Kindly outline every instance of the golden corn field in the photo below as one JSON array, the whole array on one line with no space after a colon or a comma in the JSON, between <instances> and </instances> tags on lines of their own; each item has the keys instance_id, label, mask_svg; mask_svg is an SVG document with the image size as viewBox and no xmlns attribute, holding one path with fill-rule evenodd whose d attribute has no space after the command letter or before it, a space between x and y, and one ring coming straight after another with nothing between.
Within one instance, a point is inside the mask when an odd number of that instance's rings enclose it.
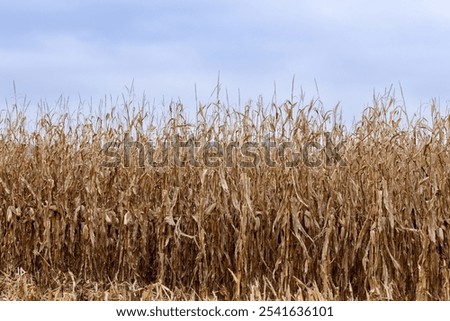
<instances>
[{"instance_id":1,"label":"golden corn field","mask_svg":"<svg viewBox=\"0 0 450 321\"><path fill-rule=\"evenodd\" d=\"M13 106L0 121L0 298L6 300L389 300L450 300L450 160L449 145L450 117L439 113L434 105L429 120L406 114L393 97L380 97L350 126L340 121L338 109L325 110L318 101L292 101L266 106L258 100L236 111L219 101L202 107L191 117L184 112L181 104L174 104L160 117L147 110L145 101L127 101L95 116L74 116L64 112L48 112L30 126L21 109Z\"/></svg>"}]
</instances>

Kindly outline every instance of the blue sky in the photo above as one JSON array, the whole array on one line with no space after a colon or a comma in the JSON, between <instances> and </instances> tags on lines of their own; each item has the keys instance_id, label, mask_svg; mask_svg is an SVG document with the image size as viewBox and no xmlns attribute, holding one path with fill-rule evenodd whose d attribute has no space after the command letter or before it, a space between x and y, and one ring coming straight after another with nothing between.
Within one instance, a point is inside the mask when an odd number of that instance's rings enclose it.
<instances>
[{"instance_id":1,"label":"blue sky","mask_svg":"<svg viewBox=\"0 0 450 321\"><path fill-rule=\"evenodd\" d=\"M216 84L219 70L223 92L227 90L231 105L237 105L239 88L241 104L262 95L268 103L272 98L275 82L279 102L290 97L292 79L295 74L295 95L299 96L303 89L307 99L320 96L326 108L332 108L339 101L346 117L350 118L358 114L370 103L373 92L380 93L393 84L399 99L401 83L409 111L418 111L420 106L426 108L432 98L437 98L444 110L450 97L450 3L442 0L416 1L360 1L352 0L330 1L317 0L203 1L139 1L135 0L81 1L18 0L14 1L0 1L0 98L12 101L14 80L20 97L27 95L33 109L39 100L45 99L51 104L61 95L70 97L75 109L80 97L89 100L92 96L94 103L106 94L118 97L134 79L135 92L144 93L158 105L163 101L180 100L192 109L195 104L194 84L201 102L207 102Z\"/></svg>"}]
</instances>

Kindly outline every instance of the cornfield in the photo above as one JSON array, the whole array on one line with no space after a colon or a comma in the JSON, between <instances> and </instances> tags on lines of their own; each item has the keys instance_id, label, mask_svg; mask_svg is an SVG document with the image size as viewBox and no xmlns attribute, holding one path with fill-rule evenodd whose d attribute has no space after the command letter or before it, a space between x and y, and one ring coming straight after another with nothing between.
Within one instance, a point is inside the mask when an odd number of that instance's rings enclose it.
<instances>
[{"instance_id":1,"label":"cornfield","mask_svg":"<svg viewBox=\"0 0 450 321\"><path fill-rule=\"evenodd\" d=\"M221 101L199 106L194 116L185 112L181 103L172 103L161 116L149 111L147 100L127 99L94 116L73 115L60 111L44 113L31 126L25 112L14 104L0 121L0 299L9 300L450 300L450 156L448 146L450 116L442 115L433 104L431 118L410 117L390 96L377 98L350 127L339 116L339 108L326 110L319 101L287 100L283 103L264 105L261 99L238 109L230 108Z\"/></svg>"}]
</instances>

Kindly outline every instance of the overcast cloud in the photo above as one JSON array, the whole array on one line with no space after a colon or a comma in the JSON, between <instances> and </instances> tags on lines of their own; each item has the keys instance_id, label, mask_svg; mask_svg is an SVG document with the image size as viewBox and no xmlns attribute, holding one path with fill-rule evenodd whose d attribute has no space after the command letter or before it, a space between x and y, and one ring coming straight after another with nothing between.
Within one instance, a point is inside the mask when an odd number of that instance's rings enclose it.
<instances>
[{"instance_id":1,"label":"overcast cloud","mask_svg":"<svg viewBox=\"0 0 450 321\"><path fill-rule=\"evenodd\" d=\"M134 79L135 89L158 102L181 99L191 109L195 103L194 88L196 84L200 100L205 103L215 86L219 70L223 89L227 89L232 104L237 104L239 88L242 102L262 96L271 100L276 82L278 100L290 98L292 76L296 79L295 93L298 97L303 88L307 98L317 97L315 81L318 85L321 99L330 109L339 101L347 118L358 115L370 102L373 91L382 92L393 83L398 95L401 82L409 111L417 111L422 103L425 107L433 97L439 99L443 109L449 100L450 50L450 4L445 1L311 1L280 0L276 1L71 1L0 1L0 98L12 99L14 80L20 95L27 95L31 102L31 109L42 98L51 103L61 95L70 96L76 108L78 97L97 100L105 94L119 96Z\"/></svg>"}]
</instances>

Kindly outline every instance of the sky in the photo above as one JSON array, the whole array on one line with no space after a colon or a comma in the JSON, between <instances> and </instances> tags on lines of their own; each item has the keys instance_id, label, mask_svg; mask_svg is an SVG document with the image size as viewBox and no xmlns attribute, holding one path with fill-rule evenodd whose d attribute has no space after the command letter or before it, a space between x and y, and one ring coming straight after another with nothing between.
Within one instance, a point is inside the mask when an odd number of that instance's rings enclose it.
<instances>
[{"instance_id":1,"label":"sky","mask_svg":"<svg viewBox=\"0 0 450 321\"><path fill-rule=\"evenodd\" d=\"M444 110L450 98L450 2L441 0L416 1L298 0L257 1L231 0L156 1L118 0L98 1L0 0L0 98L12 103L15 93L19 99L26 98L32 111L42 99L50 105L60 97L70 97L70 106L77 107L80 99L95 103L106 96L119 97L133 84L136 95L145 94L157 107L172 100L183 102L187 108L195 109L196 98L203 103L208 103L220 77L222 94L233 107L262 96L268 104L273 98L275 90L277 102L304 94L306 100L319 98L327 110L339 103L346 118L358 117L364 108L370 105L374 94L383 94L391 85L397 98L402 101L400 91L404 94L406 106L411 113L428 108L432 99L436 99ZM294 91L291 85L295 76Z\"/></svg>"}]
</instances>

